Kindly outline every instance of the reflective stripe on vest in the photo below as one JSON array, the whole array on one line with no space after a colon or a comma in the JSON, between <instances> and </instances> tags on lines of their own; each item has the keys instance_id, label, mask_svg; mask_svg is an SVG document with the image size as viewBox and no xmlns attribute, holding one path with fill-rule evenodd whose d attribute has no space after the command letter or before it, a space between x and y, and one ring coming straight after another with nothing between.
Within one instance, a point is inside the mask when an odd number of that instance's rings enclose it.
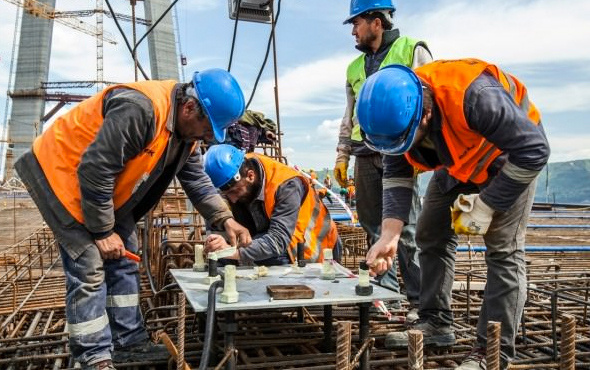
<instances>
[{"instance_id":1,"label":"reflective stripe on vest","mask_svg":"<svg viewBox=\"0 0 590 370\"><path fill-rule=\"evenodd\" d=\"M310 262L323 262L323 249L333 249L337 240L337 231L335 223L331 220L329 212L308 180L296 171L283 164L262 155L250 152L246 157L255 159L261 164L265 174L264 193L264 203L266 215L270 220L275 204L275 197L277 189L286 181L296 177L300 178L305 185L307 193L299 211L297 222L288 249L289 257L293 263L296 259L298 243L305 243L304 258Z\"/></svg>"},{"instance_id":2,"label":"reflective stripe on vest","mask_svg":"<svg viewBox=\"0 0 590 370\"><path fill-rule=\"evenodd\" d=\"M413 62L414 50L416 45L419 41L405 36L401 36L394 41L379 68L392 64L402 64L411 68ZM351 85L356 99L361 88L367 77L365 71L365 54L363 53L358 57L348 66L347 73L347 82ZM353 108L353 127L351 135L351 139L357 141L362 141L360 129L356 116L356 104Z\"/></svg>"},{"instance_id":3,"label":"reflective stripe on vest","mask_svg":"<svg viewBox=\"0 0 590 370\"><path fill-rule=\"evenodd\" d=\"M141 153L126 163L124 169L116 178L113 194L114 209L118 209L127 202L143 181L147 179L165 152L170 134L166 126L172 111L171 107L172 95L177 81L147 81L111 86L90 98L85 100L60 117L40 136L33 142L33 151L55 195L64 206L78 222L85 223L81 206L81 195L77 172L82 156L93 142L103 123L103 99L108 92L117 88L129 88L139 91L150 99L154 111L155 129L154 137Z\"/></svg>"},{"instance_id":4,"label":"reflective stripe on vest","mask_svg":"<svg viewBox=\"0 0 590 370\"><path fill-rule=\"evenodd\" d=\"M526 112L532 124L538 125L540 121L540 113L529 99L526 88L517 78L502 71L496 66L476 59L464 59L460 60L443 60L430 63L415 69L416 74L432 89L436 103L443 114L441 123L443 136L453 161L452 165L447 168L450 175L463 182L472 182L478 184L486 182L488 177L487 170L489 166L502 152L494 145L485 139L481 134L470 129L466 121L463 104L465 93L473 81L485 71L489 73L498 80L514 100L516 104ZM412 165L422 170L430 170L437 169L426 166L412 158L409 151L404 155Z\"/></svg>"}]
</instances>

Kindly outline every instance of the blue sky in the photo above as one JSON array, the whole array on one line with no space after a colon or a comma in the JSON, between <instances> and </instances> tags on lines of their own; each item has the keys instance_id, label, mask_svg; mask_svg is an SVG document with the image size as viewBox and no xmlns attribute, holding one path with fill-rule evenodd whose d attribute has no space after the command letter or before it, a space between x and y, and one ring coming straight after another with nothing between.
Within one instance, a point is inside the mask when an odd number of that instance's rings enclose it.
<instances>
[{"instance_id":1,"label":"blue sky","mask_svg":"<svg viewBox=\"0 0 590 370\"><path fill-rule=\"evenodd\" d=\"M398 10L394 20L401 33L427 41L435 59L451 59L465 57L477 57L497 64L520 78L528 87L530 96L540 109L552 149L551 162L590 158L590 23L590 0L482 0L478 1L438 0L396 1ZM291 163L306 167L333 167L338 129L345 106L345 67L358 53L355 49L350 25L342 25L342 21L347 17L349 2L345 0L281 0L281 12L276 31L281 125L284 151ZM179 0L178 7L181 47L189 62L185 70L187 78L196 70L214 67L227 68L234 22L228 19L227 0ZM95 80L95 40L91 37L55 24L49 81ZM248 99L264 56L270 25L239 22L232 70ZM0 1L0 32L8 37L0 38L0 121L3 117L8 80L16 6ZM121 40L116 46L105 43L104 60L105 80L125 82L133 80L133 64ZM263 111L271 118L275 118L272 59L270 59L250 108ZM90 9L95 5L93 0L57 0L57 10ZM116 11L130 15L129 2L111 0ZM111 19L105 16L105 28L120 39ZM141 60L148 72L147 48L145 44L141 50ZM137 8L139 17L144 15L141 1ZM140 27L138 33L143 34L144 28Z\"/></svg>"}]
</instances>

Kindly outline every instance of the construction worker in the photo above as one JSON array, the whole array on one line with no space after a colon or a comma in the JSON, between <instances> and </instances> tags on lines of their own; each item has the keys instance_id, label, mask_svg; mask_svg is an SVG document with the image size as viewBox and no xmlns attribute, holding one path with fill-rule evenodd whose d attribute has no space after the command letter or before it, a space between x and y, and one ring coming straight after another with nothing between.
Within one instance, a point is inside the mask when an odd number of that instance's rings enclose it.
<instances>
[{"instance_id":1,"label":"construction worker","mask_svg":"<svg viewBox=\"0 0 590 370\"><path fill-rule=\"evenodd\" d=\"M347 186L347 171L350 154L355 156L354 176L356 185L356 201L359 220L368 237L368 244L371 245L378 240L380 233L382 201L382 192L381 185L383 172L381 155L365 146L361 137L354 107L361 87L366 78L384 66L395 63L399 63L413 68L432 61L432 57L425 42L401 35L399 30L393 28L393 17L396 7L391 0L351 0L349 17L343 23L353 25L352 32L357 44L356 48L363 53L353 60L348 67L346 87L347 105L340 129L334 176L342 188ZM415 220L419 212L418 187L416 182L411 219L404 229L398 253L398 260L410 307L406 320L411 322L417 319L418 298L420 289L418 251L415 240ZM400 291L397 275L397 269L395 263L389 272L378 278L381 285L396 292Z\"/></svg>"},{"instance_id":2,"label":"construction worker","mask_svg":"<svg viewBox=\"0 0 590 370\"><path fill-rule=\"evenodd\" d=\"M349 177L348 183L346 188L347 190L347 196L348 202L352 207L356 201L356 187L354 181L354 179L350 178Z\"/></svg>"},{"instance_id":3,"label":"construction worker","mask_svg":"<svg viewBox=\"0 0 590 370\"><path fill-rule=\"evenodd\" d=\"M326 174L326 176L323 182L325 187L329 190L333 189L332 188L332 182L331 178L329 174Z\"/></svg>"},{"instance_id":4,"label":"construction worker","mask_svg":"<svg viewBox=\"0 0 590 370\"><path fill-rule=\"evenodd\" d=\"M486 246L487 281L477 328L477 340L473 350L458 369L485 369L486 329L488 321L501 322L501 366L505 369L515 354L515 337L527 295L525 265L524 239L535 188L535 179L547 162L550 150L540 119L540 114L528 97L526 88L518 79L493 65L477 59L437 61L412 70L402 65L387 66L368 79L359 94L357 113L368 146L384 154L384 186L384 205L381 237L368 252L367 259L374 273L383 272L392 262L403 225L408 222L415 168L435 171L427 189L422 212L418 221L416 239L421 248L420 263L422 270L419 321L412 327L423 332L425 345L440 346L454 345L455 340L452 325L451 291L453 283L457 234L482 235ZM389 347L403 347L407 345L407 331L387 334L385 344Z\"/></svg>"},{"instance_id":5,"label":"construction worker","mask_svg":"<svg viewBox=\"0 0 590 370\"><path fill-rule=\"evenodd\" d=\"M248 152L253 152L256 146L260 143L271 145L275 143L278 138L276 133L277 129L276 123L270 119L265 117L263 113L251 110L247 110L239 120L228 127L226 138L224 143L233 145Z\"/></svg>"},{"instance_id":6,"label":"construction worker","mask_svg":"<svg viewBox=\"0 0 590 370\"><path fill-rule=\"evenodd\" d=\"M317 173L314 171L315 170L310 168L309 172L310 178L313 182L313 180L317 180L318 178Z\"/></svg>"},{"instance_id":7,"label":"construction worker","mask_svg":"<svg viewBox=\"0 0 590 370\"><path fill-rule=\"evenodd\" d=\"M236 80L223 69L210 69L194 73L192 82L184 84L173 81L146 81L111 86L79 104L54 122L33 144L32 150L27 152L16 162L15 167L59 244L66 277L66 319L71 353L84 369L114 369L112 362L149 361L168 355L162 345L153 345L144 327L139 304L139 280L137 263L123 257L126 251L137 253L138 247L135 224L157 202L175 176L198 211L211 223L225 229L232 241L247 244L251 241L250 233L233 219L231 212L203 170L199 148L199 141L223 140L226 128L241 116L244 110L244 96Z\"/></svg>"},{"instance_id":8,"label":"construction worker","mask_svg":"<svg viewBox=\"0 0 590 370\"><path fill-rule=\"evenodd\" d=\"M311 185L308 179L295 170L281 163L263 155L255 153L246 154L233 146L223 144L210 147L205 155L205 170L215 185L229 202L236 220L248 228L254 239L250 245L238 249L230 259L239 260L241 264L276 265L293 263L296 259L298 243L304 243L304 257L309 262L323 262L323 249L333 249L334 258L339 259L341 249L335 223L331 219L328 211ZM221 235L212 234L206 239L205 250L206 254L230 246Z\"/></svg>"}]
</instances>

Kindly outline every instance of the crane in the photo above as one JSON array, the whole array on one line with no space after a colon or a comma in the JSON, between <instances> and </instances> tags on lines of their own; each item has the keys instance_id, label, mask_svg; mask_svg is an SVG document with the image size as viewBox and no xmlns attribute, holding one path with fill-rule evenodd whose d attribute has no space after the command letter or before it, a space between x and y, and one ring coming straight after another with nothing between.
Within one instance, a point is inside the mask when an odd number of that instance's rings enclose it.
<instances>
[{"instance_id":1,"label":"crane","mask_svg":"<svg viewBox=\"0 0 590 370\"><path fill-rule=\"evenodd\" d=\"M54 8L36 0L4 0L10 3L18 6L22 8L30 14L36 17L53 20L59 23L86 34L96 37L101 38L105 41L113 44L117 43L113 35L98 28L90 24L76 18L64 17L60 17L58 12Z\"/></svg>"}]
</instances>

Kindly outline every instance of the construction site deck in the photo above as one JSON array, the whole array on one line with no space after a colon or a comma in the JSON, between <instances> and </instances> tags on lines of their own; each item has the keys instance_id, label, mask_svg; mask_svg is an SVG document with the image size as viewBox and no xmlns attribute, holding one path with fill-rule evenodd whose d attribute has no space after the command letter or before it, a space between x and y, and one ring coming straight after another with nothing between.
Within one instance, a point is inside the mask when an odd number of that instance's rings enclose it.
<instances>
[{"instance_id":1,"label":"construction site deck","mask_svg":"<svg viewBox=\"0 0 590 370\"><path fill-rule=\"evenodd\" d=\"M372 369L414 369L417 362L427 369L453 369L469 351L475 339L476 325L486 279L486 270L482 239L462 237L457 253L456 275L453 291L454 328L457 338L456 345L445 349L413 348L392 351L383 348L385 333L405 330L404 319L408 306L403 300L400 309L391 309L391 320L375 310L369 310L368 337L360 343L359 311L363 308L357 304L334 304L329 311L319 305L248 310L236 310L232 317L237 329L233 335L235 348L230 353L224 352L224 331L219 329L214 337L215 354L208 363L210 368L227 367L231 359L236 369L348 369L357 367L365 353ZM588 209L545 205L534 208L527 230L527 256L528 296L517 339L517 356L510 369L575 369L590 368L590 345L588 307L590 300L590 213ZM65 281L57 244L24 191L12 190L2 192L1 231L0 278L0 369L67 369L75 366L68 349L68 335L65 323ZM188 204L180 187L172 187L138 227L143 261L141 267L142 284L141 305L146 325L154 341L166 343L172 355L168 363L127 363L122 368L173 368L177 357L183 355L186 368L198 368L204 344L204 314L193 310L173 277L173 269L193 269L195 245L202 244L205 231L203 219ZM367 249L365 232L360 228L347 222L339 222L338 226L344 247L342 265L355 272ZM229 316L217 313L218 327L223 328ZM326 342L325 325L334 328ZM330 207L334 215L342 211L336 207Z\"/></svg>"}]
</instances>

